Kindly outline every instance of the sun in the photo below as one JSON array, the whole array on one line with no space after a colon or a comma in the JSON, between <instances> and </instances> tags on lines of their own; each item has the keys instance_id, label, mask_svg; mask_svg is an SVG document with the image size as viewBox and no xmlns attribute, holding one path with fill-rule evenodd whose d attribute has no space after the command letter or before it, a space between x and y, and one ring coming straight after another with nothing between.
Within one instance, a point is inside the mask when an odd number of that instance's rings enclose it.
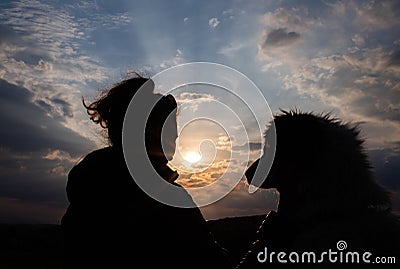
<instances>
[{"instance_id":1,"label":"sun","mask_svg":"<svg viewBox=\"0 0 400 269\"><path fill-rule=\"evenodd\" d=\"M198 152L192 151L190 151L186 153L183 158L188 162L191 163L196 163L200 161L201 160L201 156Z\"/></svg>"}]
</instances>

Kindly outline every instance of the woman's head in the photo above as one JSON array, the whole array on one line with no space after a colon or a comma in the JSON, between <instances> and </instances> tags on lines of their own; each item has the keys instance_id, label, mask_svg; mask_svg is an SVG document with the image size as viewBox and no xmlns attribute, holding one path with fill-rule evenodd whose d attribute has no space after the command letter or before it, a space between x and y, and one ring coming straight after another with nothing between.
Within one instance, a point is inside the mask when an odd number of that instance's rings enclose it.
<instances>
[{"instance_id":1,"label":"woman's head","mask_svg":"<svg viewBox=\"0 0 400 269\"><path fill-rule=\"evenodd\" d=\"M150 79L137 75L135 77L127 79L113 85L107 90L103 92L97 100L88 105L83 103L92 121L100 125L108 131L108 140L112 147L122 147L122 130L126 111L132 99L138 91L146 82L150 81ZM171 148L175 146L176 132L176 111L177 105L176 101L172 95L162 96L162 97L156 104L148 117L145 132L146 148L149 154L154 157L168 159L172 158L171 153L167 152L167 156L163 155L163 150L161 142L161 136L163 127L168 129L170 136L166 139L174 141L166 141ZM171 134L171 130L175 130L175 134ZM170 113L174 114L169 117ZM143 115L145 118L147 115Z\"/></svg>"}]
</instances>

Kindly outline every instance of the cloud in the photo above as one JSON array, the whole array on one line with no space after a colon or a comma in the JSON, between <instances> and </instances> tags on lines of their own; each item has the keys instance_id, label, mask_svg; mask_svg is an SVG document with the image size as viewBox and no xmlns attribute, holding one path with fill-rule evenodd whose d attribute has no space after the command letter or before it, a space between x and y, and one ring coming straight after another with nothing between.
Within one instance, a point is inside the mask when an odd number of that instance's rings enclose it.
<instances>
[{"instance_id":1,"label":"cloud","mask_svg":"<svg viewBox=\"0 0 400 269\"><path fill-rule=\"evenodd\" d=\"M263 148L263 143L255 142L249 142L240 146L235 146L232 148L233 150L242 151L249 149L251 151L261 151Z\"/></svg>"},{"instance_id":2,"label":"cloud","mask_svg":"<svg viewBox=\"0 0 400 269\"><path fill-rule=\"evenodd\" d=\"M400 71L400 50L399 50L392 52L388 57L387 66L390 67L394 68L397 71L395 72Z\"/></svg>"},{"instance_id":3,"label":"cloud","mask_svg":"<svg viewBox=\"0 0 400 269\"><path fill-rule=\"evenodd\" d=\"M218 18L214 18L216 17L209 19L208 23L211 28L214 29L220 24L220 20L219 22Z\"/></svg>"},{"instance_id":4,"label":"cloud","mask_svg":"<svg viewBox=\"0 0 400 269\"><path fill-rule=\"evenodd\" d=\"M294 76L286 78L287 86L296 88L300 93L317 96L327 104L339 108L344 112L366 116L377 119L382 118L398 121L398 105L397 100L400 100L400 95L396 89L399 87L398 66L396 62L397 54L392 52L388 52L380 48L372 49L366 48L355 53L351 53L326 57L318 57L313 59L309 62L302 65L302 67L296 70Z\"/></svg>"},{"instance_id":5,"label":"cloud","mask_svg":"<svg viewBox=\"0 0 400 269\"><path fill-rule=\"evenodd\" d=\"M355 34L351 39L354 43L357 46L362 47L364 46L366 42L365 43L365 39L362 35L358 34Z\"/></svg>"},{"instance_id":6,"label":"cloud","mask_svg":"<svg viewBox=\"0 0 400 269\"><path fill-rule=\"evenodd\" d=\"M224 10L222 13L222 15L230 15L234 13L234 11L231 7L230 9Z\"/></svg>"},{"instance_id":7,"label":"cloud","mask_svg":"<svg viewBox=\"0 0 400 269\"><path fill-rule=\"evenodd\" d=\"M314 17L309 16L309 13L307 9L296 8L290 9L281 8L277 8L274 12L268 12L262 15L260 19L261 24L265 26L268 29L290 29L295 32L301 32L306 31L313 27L321 25L320 19L312 18Z\"/></svg>"},{"instance_id":8,"label":"cloud","mask_svg":"<svg viewBox=\"0 0 400 269\"><path fill-rule=\"evenodd\" d=\"M59 176L66 177L68 175L69 169L61 165L58 165L56 166L52 168L51 168L49 172L52 174L58 175Z\"/></svg>"},{"instance_id":9,"label":"cloud","mask_svg":"<svg viewBox=\"0 0 400 269\"><path fill-rule=\"evenodd\" d=\"M41 158L45 152L45 149L33 151L26 151L20 152L2 147L0 152L8 155L0 157L0 166L2 166L0 188L0 197L6 197L33 204L47 204L61 209L65 209L67 203L65 189L67 177L67 172L71 169L73 165L70 161L48 160Z\"/></svg>"},{"instance_id":10,"label":"cloud","mask_svg":"<svg viewBox=\"0 0 400 269\"><path fill-rule=\"evenodd\" d=\"M392 27L400 22L399 16L400 8L398 1L388 0L384 1L368 1L364 2L348 1L344 2L340 1L334 2L324 2L329 8L329 13L334 17L338 18L338 22L345 22L350 29L354 27L359 31L371 32Z\"/></svg>"},{"instance_id":11,"label":"cloud","mask_svg":"<svg viewBox=\"0 0 400 269\"><path fill-rule=\"evenodd\" d=\"M0 80L0 102L1 110L0 119L3 126L7 126L0 131L0 144L14 150L20 150L33 151L45 148L55 148L70 152L73 156L80 155L83 151L94 147L93 142L84 138L79 134L67 128L59 121L55 120L49 116L47 112L40 107L31 102L34 95L26 89L18 86L13 85L3 80Z\"/></svg>"},{"instance_id":12,"label":"cloud","mask_svg":"<svg viewBox=\"0 0 400 269\"><path fill-rule=\"evenodd\" d=\"M206 186L212 183L217 180L225 173L230 162L227 158L222 160L215 160L210 166L206 167L201 166L201 164L198 166L194 165L195 170L197 168L203 169L198 172L182 171L179 172L180 176L178 181L183 187L188 188L194 188Z\"/></svg>"},{"instance_id":13,"label":"cloud","mask_svg":"<svg viewBox=\"0 0 400 269\"><path fill-rule=\"evenodd\" d=\"M275 73L282 81L287 95L291 91L295 92L303 104L306 99L312 99L318 109L322 108L326 111L334 111L337 116L349 121L364 122L362 126L363 132L368 138L368 147L377 147L388 144L399 139L400 124L399 108L400 69L398 48L385 45L386 39L395 42L397 32L393 32L400 23L398 16L393 16L400 11L399 6L394 1L369 2L360 4L353 1L346 2L324 3L324 7L309 11L303 8L279 8L272 12L268 12L261 17L261 22L264 28L259 46L258 59L264 63L263 71ZM275 49L273 54L266 49L271 50ZM385 18L386 11L389 17ZM294 32L290 37L289 32ZM291 48L285 49L285 45Z\"/></svg>"},{"instance_id":14,"label":"cloud","mask_svg":"<svg viewBox=\"0 0 400 269\"><path fill-rule=\"evenodd\" d=\"M244 44L239 42L235 41L219 49L218 52L220 54L222 54L228 57L236 56L239 50L241 50L244 46Z\"/></svg>"},{"instance_id":15,"label":"cloud","mask_svg":"<svg viewBox=\"0 0 400 269\"><path fill-rule=\"evenodd\" d=\"M360 28L360 29L365 31L378 30L389 28L396 25L400 23L400 4L396 1L369 1L363 3L359 5L353 4L348 5L345 7L349 9L353 9L356 13L355 22Z\"/></svg>"},{"instance_id":16,"label":"cloud","mask_svg":"<svg viewBox=\"0 0 400 269\"><path fill-rule=\"evenodd\" d=\"M223 134L219 136L216 142L216 149L221 150L230 151L232 143L231 139L227 136L227 135Z\"/></svg>"},{"instance_id":17,"label":"cloud","mask_svg":"<svg viewBox=\"0 0 400 269\"><path fill-rule=\"evenodd\" d=\"M43 99L39 99L34 102L37 105L47 112L47 114L51 117L61 121L64 121L66 117L72 118L74 116L73 114L73 110L72 106L69 102L58 97L53 98L43 97Z\"/></svg>"},{"instance_id":18,"label":"cloud","mask_svg":"<svg viewBox=\"0 0 400 269\"><path fill-rule=\"evenodd\" d=\"M398 67L393 60L397 58L394 53L386 51L380 48L370 49L366 48L355 53L325 57L317 57L293 71L292 75L286 77L285 81L287 89L294 89L303 96L311 96L320 100L326 107L330 107L338 111L338 116L348 120L366 122L361 126L368 138L368 147L375 147L386 144L399 139L400 124L399 107L400 94L398 90L399 85Z\"/></svg>"},{"instance_id":19,"label":"cloud","mask_svg":"<svg viewBox=\"0 0 400 269\"><path fill-rule=\"evenodd\" d=\"M281 47L286 46L292 44L300 38L300 34L296 32L288 32L286 28L278 28L280 29L275 29L271 31L267 34L266 38L262 45L264 49L277 47Z\"/></svg>"},{"instance_id":20,"label":"cloud","mask_svg":"<svg viewBox=\"0 0 400 269\"><path fill-rule=\"evenodd\" d=\"M0 36L2 37L0 40L0 45L7 43L11 43L15 42L17 38L18 38L16 33L13 30L6 26L2 25L0 25Z\"/></svg>"},{"instance_id":21,"label":"cloud","mask_svg":"<svg viewBox=\"0 0 400 269\"><path fill-rule=\"evenodd\" d=\"M193 112L194 112L198 111L200 103L205 102L210 102L215 100L215 98L213 95L205 93L186 92L182 92L175 96L179 106L179 110L184 110L189 109Z\"/></svg>"},{"instance_id":22,"label":"cloud","mask_svg":"<svg viewBox=\"0 0 400 269\"><path fill-rule=\"evenodd\" d=\"M11 7L3 10L2 14L0 17L3 21L4 24L10 26L14 31L18 31L18 34L24 34L26 35L22 38L26 44L36 44L36 48L43 48L41 52L46 52L53 59L59 58L63 55L68 55L72 56L76 53L77 43L78 40L83 39L83 35L79 34L78 25L73 20L72 16L65 12L56 10L48 5L37 1L18 1L13 3ZM63 45L64 51L58 48Z\"/></svg>"},{"instance_id":23,"label":"cloud","mask_svg":"<svg viewBox=\"0 0 400 269\"><path fill-rule=\"evenodd\" d=\"M137 68L138 72L144 74L151 74L148 76L150 76L154 75L171 67L182 64L186 62L183 51L180 49L176 49L173 55L168 59L159 61L153 65L147 65ZM159 90L161 85L158 85L159 89L157 90Z\"/></svg>"},{"instance_id":24,"label":"cloud","mask_svg":"<svg viewBox=\"0 0 400 269\"><path fill-rule=\"evenodd\" d=\"M63 126L80 133L100 144L101 142L90 133L90 129L85 127L86 114L81 105L81 96L92 90L93 82L101 83L106 80L110 70L102 65L97 57L92 57L90 52L85 50L92 41L92 35L100 26L102 30L114 30L120 27L129 25L134 19L127 13L102 13L97 6L87 3L66 4L62 8L39 1L15 1L1 10L0 19L3 25L0 30L4 35L0 44L0 78L29 90L33 95L30 100L39 107L43 109L52 117L61 122Z\"/></svg>"},{"instance_id":25,"label":"cloud","mask_svg":"<svg viewBox=\"0 0 400 269\"><path fill-rule=\"evenodd\" d=\"M295 10L278 9L273 12L266 13L261 19L265 31L260 33L258 60L265 63L263 71L268 74L273 73L283 81L283 89L279 97L292 96L286 99L286 109L292 103L296 105L301 104L309 110L311 106L318 111L332 112L333 115L350 122L359 122L362 136L365 140L380 182L390 189L398 192L397 173L394 168L398 163L400 152L396 144L400 139L400 54L396 43L398 39L399 15L399 5L394 1L367 2L359 4L353 1L330 3L327 9L318 9L320 20L308 19L317 15L311 12L302 14ZM301 35L290 44L290 49L276 47L274 53L267 53L265 44L269 33L276 29L288 29L276 38L279 42L279 37L286 41L284 34L293 31ZM398 211L398 199L394 201ZM270 51L275 47L270 46Z\"/></svg>"},{"instance_id":26,"label":"cloud","mask_svg":"<svg viewBox=\"0 0 400 269\"><path fill-rule=\"evenodd\" d=\"M45 223L48 224L50 223L59 224L62 216L64 213L65 209L56 206L43 203L31 203L23 200L12 198L4 197L0 197L0 223L14 223L41 224Z\"/></svg>"},{"instance_id":27,"label":"cloud","mask_svg":"<svg viewBox=\"0 0 400 269\"><path fill-rule=\"evenodd\" d=\"M267 63L262 68L264 72L281 66L285 66L295 64L306 55L308 43L316 38L313 31L320 28L324 23L317 17L311 16L309 11L305 8L278 8L274 11L263 14L259 19L260 23L264 29L260 34L260 38L258 42L258 59Z\"/></svg>"},{"instance_id":28,"label":"cloud","mask_svg":"<svg viewBox=\"0 0 400 269\"><path fill-rule=\"evenodd\" d=\"M58 149L52 150L49 149L48 152L41 158L48 160L55 160L72 162L76 162L77 160L77 158L72 158L70 154L68 152L61 150Z\"/></svg>"},{"instance_id":29,"label":"cloud","mask_svg":"<svg viewBox=\"0 0 400 269\"><path fill-rule=\"evenodd\" d=\"M215 100L215 97L213 95L205 93L187 92L181 92L177 97L177 101L183 103L195 100L200 101L210 101Z\"/></svg>"},{"instance_id":30,"label":"cloud","mask_svg":"<svg viewBox=\"0 0 400 269\"><path fill-rule=\"evenodd\" d=\"M21 216L31 208L35 212L40 209L46 210L33 219L44 221L54 221L58 216L54 215L64 211L66 205L65 186L68 172L79 159L91 150L96 148L94 143L68 128L59 121L49 116L47 110L30 101L35 95L25 88L10 84L4 80L0 80L0 119L3 127L0 131L0 165L1 169L0 176L0 200L5 199L7 207L16 209ZM11 218L10 213L4 213L5 208L2 204L0 215L3 218ZM33 213L26 214L25 222L33 218Z\"/></svg>"},{"instance_id":31,"label":"cloud","mask_svg":"<svg viewBox=\"0 0 400 269\"><path fill-rule=\"evenodd\" d=\"M368 151L373 168L375 171L378 180L381 184L390 189L400 191L400 183L398 179L400 175L400 172L398 168L400 164L400 142L393 143L393 148L377 149ZM400 210L400 208L397 209Z\"/></svg>"},{"instance_id":32,"label":"cloud","mask_svg":"<svg viewBox=\"0 0 400 269\"><path fill-rule=\"evenodd\" d=\"M375 149L367 151L368 156L369 155L371 163L377 178L377 180L381 185L389 190L391 194L393 211L400 212L400 183L398 179L400 175L399 169L398 168L400 164L400 141L392 142L392 148L387 148Z\"/></svg>"},{"instance_id":33,"label":"cloud","mask_svg":"<svg viewBox=\"0 0 400 269\"><path fill-rule=\"evenodd\" d=\"M102 5L98 5L96 1L78 1L71 4L69 3L63 6L67 12L73 14L77 21L81 26L84 31L79 34L83 34L87 35L90 34L98 29L107 30L115 30L125 26L131 25L135 19L129 12L104 12ZM79 10L79 12L75 11Z\"/></svg>"}]
</instances>

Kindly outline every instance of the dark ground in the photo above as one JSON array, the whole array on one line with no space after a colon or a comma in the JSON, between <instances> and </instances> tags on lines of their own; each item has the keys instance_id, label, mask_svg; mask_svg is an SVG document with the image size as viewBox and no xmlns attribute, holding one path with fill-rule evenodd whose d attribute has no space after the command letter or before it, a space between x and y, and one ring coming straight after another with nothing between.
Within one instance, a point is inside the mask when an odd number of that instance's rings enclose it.
<instances>
[{"instance_id":1,"label":"dark ground","mask_svg":"<svg viewBox=\"0 0 400 269\"><path fill-rule=\"evenodd\" d=\"M28 224L0 224L0 269L20 269L24 268L35 269L62 269L62 233L59 225L43 224L36 224L32 225ZM263 220L263 216L250 216L248 217L243 217L227 218L208 221L209 226L217 241L230 252L235 262L237 262L253 240L257 229Z\"/></svg>"}]
</instances>

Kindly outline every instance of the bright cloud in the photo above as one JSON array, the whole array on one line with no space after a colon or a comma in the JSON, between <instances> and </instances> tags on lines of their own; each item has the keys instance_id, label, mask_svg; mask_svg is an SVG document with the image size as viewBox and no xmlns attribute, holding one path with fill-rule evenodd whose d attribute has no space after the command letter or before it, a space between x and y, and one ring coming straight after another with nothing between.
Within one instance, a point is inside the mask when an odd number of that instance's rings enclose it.
<instances>
[{"instance_id":1,"label":"bright cloud","mask_svg":"<svg viewBox=\"0 0 400 269\"><path fill-rule=\"evenodd\" d=\"M209 19L208 23L211 28L213 29L217 27L220 23L221 22L217 19L219 18L214 18L216 17Z\"/></svg>"},{"instance_id":2,"label":"bright cloud","mask_svg":"<svg viewBox=\"0 0 400 269\"><path fill-rule=\"evenodd\" d=\"M293 89L302 96L306 96L320 100L327 110L336 110L339 116L352 121L366 122L368 129L375 128L382 128L381 137L370 138L369 142L375 146L383 141L385 135L387 143L398 141L400 137L396 135L388 136L384 130L391 129L397 133L400 129L399 104L400 96L397 89L400 81L399 72L399 53L393 48L389 49L378 43L370 46L370 41L373 37L380 42L378 31L385 30L400 24L396 16L396 10L394 2L387 1L374 4L359 4L352 2L328 4L328 9L332 9L335 16L316 17L311 12L301 12L301 9L288 9L279 8L273 12L269 12L263 15L261 20L269 30L264 32L262 41L259 45L259 59L263 59L265 63L263 71L268 72L280 72L284 85L287 90ZM320 32L320 28L325 25L333 28L333 34ZM321 47L319 39L327 39L322 44L327 44L332 41L330 46ZM341 30L340 44L335 36ZM353 16L348 20L350 12ZM305 34L309 38L301 38ZM377 120L382 122L377 126ZM276 46L280 50L273 50ZM310 51L319 51L311 54ZM302 39L301 43L297 42Z\"/></svg>"}]
</instances>

